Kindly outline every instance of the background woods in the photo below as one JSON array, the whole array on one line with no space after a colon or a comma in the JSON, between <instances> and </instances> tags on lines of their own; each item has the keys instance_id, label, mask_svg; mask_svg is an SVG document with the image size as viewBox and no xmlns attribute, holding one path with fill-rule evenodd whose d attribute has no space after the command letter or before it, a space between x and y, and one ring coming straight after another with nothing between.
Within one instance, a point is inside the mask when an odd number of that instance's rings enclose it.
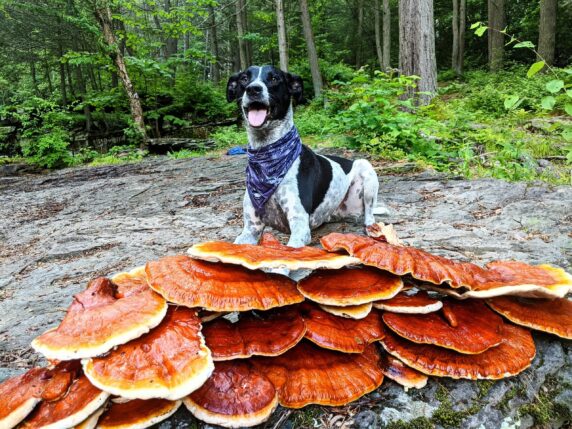
<instances>
[{"instance_id":1,"label":"background woods","mask_svg":"<svg viewBox=\"0 0 572 429\"><path fill-rule=\"evenodd\" d=\"M487 0L379 0L373 1L349 0L0 0L0 154L5 163L19 156L49 168L99 161L104 152L109 163L121 156L131 161L144 154L123 146L134 145L153 150L157 138L191 139L193 152L210 147L244 143L236 128L219 127L236 119L236 107L226 104L223 94L227 76L252 64L274 64L304 77L306 99L298 114L300 131L312 141L358 148L387 158L427 163L441 169L454 169L464 174L489 174L510 179L537 178L566 182L567 163L572 161L570 117L572 102L570 59L572 55L572 0ZM538 158L551 163L549 169L538 164Z\"/></svg>"}]
</instances>

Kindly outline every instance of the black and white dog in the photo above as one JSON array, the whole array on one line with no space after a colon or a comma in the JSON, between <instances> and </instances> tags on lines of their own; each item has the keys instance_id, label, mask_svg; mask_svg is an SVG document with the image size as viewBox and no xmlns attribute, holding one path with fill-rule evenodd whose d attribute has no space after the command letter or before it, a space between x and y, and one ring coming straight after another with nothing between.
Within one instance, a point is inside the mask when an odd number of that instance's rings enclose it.
<instances>
[{"instance_id":1,"label":"black and white dog","mask_svg":"<svg viewBox=\"0 0 572 429\"><path fill-rule=\"evenodd\" d=\"M302 247L311 241L311 230L329 221L363 217L366 228L373 225L379 184L376 172L368 161L362 159L353 161L334 156L317 155L301 143L293 121L292 100L299 101L302 95L303 83L300 77L282 71L272 66L253 66L230 77L227 87L227 98L229 102L236 100L243 115L249 142L248 152L247 187L243 202L244 229L234 243L257 244L266 225L291 235L287 246ZM385 213L386 208L375 213Z\"/></svg>"}]
</instances>

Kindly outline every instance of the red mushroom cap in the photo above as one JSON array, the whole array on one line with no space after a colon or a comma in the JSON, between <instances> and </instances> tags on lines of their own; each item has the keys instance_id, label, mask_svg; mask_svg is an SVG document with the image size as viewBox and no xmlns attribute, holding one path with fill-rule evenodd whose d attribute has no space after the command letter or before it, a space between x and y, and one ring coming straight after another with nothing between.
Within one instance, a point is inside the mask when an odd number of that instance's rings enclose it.
<instances>
[{"instance_id":1,"label":"red mushroom cap","mask_svg":"<svg viewBox=\"0 0 572 429\"><path fill-rule=\"evenodd\" d=\"M444 315L434 313L418 315L414 314L384 313L383 320L387 326L396 333L404 338L417 343L431 344L451 349L461 353L472 354L481 353L490 348L499 345L503 340L503 322L501 318L488 309L482 301L476 300L466 301L445 301L443 305Z\"/></svg>"},{"instance_id":2,"label":"red mushroom cap","mask_svg":"<svg viewBox=\"0 0 572 429\"><path fill-rule=\"evenodd\" d=\"M249 357L254 355L271 356L278 356L293 347L303 338L306 331L306 326L297 309L288 308L281 311L273 311L268 314L264 313L256 314L241 314L238 322L234 323L222 318L207 324L202 328L207 347L211 350L214 360L218 361Z\"/></svg>"},{"instance_id":3,"label":"red mushroom cap","mask_svg":"<svg viewBox=\"0 0 572 429\"><path fill-rule=\"evenodd\" d=\"M298 291L294 282L285 276L270 274L259 271L252 271L235 265L217 264L196 260L184 255L167 257L157 261L149 262L146 267L147 278L151 287L165 297L168 301L189 307L202 307L207 310L214 311L230 311L265 310L301 302L305 299Z\"/></svg>"},{"instance_id":4,"label":"red mushroom cap","mask_svg":"<svg viewBox=\"0 0 572 429\"><path fill-rule=\"evenodd\" d=\"M402 292L387 300L383 300L374 302L373 305L375 308L395 313L418 314L425 314L438 311L443 307L443 303L439 300L430 297L426 291L420 291L416 293Z\"/></svg>"},{"instance_id":5,"label":"red mushroom cap","mask_svg":"<svg viewBox=\"0 0 572 429\"><path fill-rule=\"evenodd\" d=\"M97 429L139 429L149 427L162 421L168 418L175 413L182 403L182 401L172 401L154 398L146 400L133 400L121 403L116 403L112 402L110 406L99 418L97 424Z\"/></svg>"},{"instance_id":6,"label":"red mushroom cap","mask_svg":"<svg viewBox=\"0 0 572 429\"><path fill-rule=\"evenodd\" d=\"M384 353L381 358L380 366L384 375L393 380L407 389L410 388L415 388L420 389L424 387L428 381L428 377L424 374L414 369L407 366L398 359L386 353Z\"/></svg>"}]
</instances>

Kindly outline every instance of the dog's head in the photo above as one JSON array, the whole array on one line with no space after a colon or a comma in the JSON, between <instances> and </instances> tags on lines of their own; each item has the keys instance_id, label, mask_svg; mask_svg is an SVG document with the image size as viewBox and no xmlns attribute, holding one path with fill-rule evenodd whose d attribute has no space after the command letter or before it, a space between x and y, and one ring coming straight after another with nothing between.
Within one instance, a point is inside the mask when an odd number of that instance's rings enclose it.
<instances>
[{"instance_id":1,"label":"dog's head","mask_svg":"<svg viewBox=\"0 0 572 429\"><path fill-rule=\"evenodd\" d=\"M300 77L280 70L272 66L251 66L247 70L236 73L230 77L227 86L227 102L236 100L249 127L259 129L271 126L272 122L284 120L290 108L292 99L300 101L303 89L303 83Z\"/></svg>"}]
</instances>

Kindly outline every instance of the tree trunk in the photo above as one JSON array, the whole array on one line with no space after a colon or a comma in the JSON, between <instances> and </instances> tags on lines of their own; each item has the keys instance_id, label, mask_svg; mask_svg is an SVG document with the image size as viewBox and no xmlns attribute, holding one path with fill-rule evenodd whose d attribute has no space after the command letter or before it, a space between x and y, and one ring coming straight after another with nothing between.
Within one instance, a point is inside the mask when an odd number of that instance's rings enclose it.
<instances>
[{"instance_id":1,"label":"tree trunk","mask_svg":"<svg viewBox=\"0 0 572 429\"><path fill-rule=\"evenodd\" d=\"M123 56L117 44L117 41L112 26L112 15L109 6L96 8L96 17L102 29L105 41L109 47L113 49L112 57L116 65L118 74L129 99L132 118L136 129L142 141L142 147L146 146L147 139L141 102L137 93L134 89L125 64Z\"/></svg>"},{"instance_id":2,"label":"tree trunk","mask_svg":"<svg viewBox=\"0 0 572 429\"><path fill-rule=\"evenodd\" d=\"M399 44L400 48L399 65L402 74L420 76L416 89L411 87L407 95L414 97L417 104L428 104L437 90L434 26L433 11L433 0L399 0ZM414 94L418 91L427 94Z\"/></svg>"},{"instance_id":3,"label":"tree trunk","mask_svg":"<svg viewBox=\"0 0 572 429\"><path fill-rule=\"evenodd\" d=\"M247 8L247 2L244 0L240 0L242 5L241 9L242 13L242 19L244 32L245 34L249 32L249 28ZM250 40L245 40L246 58L246 62L248 66L253 65L253 59L252 44Z\"/></svg>"},{"instance_id":4,"label":"tree trunk","mask_svg":"<svg viewBox=\"0 0 572 429\"><path fill-rule=\"evenodd\" d=\"M211 49L214 61L211 65L211 74L213 82L217 85L220 80L219 53L219 49L215 11L213 6L209 6L209 13L211 36Z\"/></svg>"},{"instance_id":5,"label":"tree trunk","mask_svg":"<svg viewBox=\"0 0 572 429\"><path fill-rule=\"evenodd\" d=\"M459 36L459 0L452 0L453 9L452 16L452 30L453 36L452 51L452 69L457 72L458 64L458 58Z\"/></svg>"},{"instance_id":6,"label":"tree trunk","mask_svg":"<svg viewBox=\"0 0 572 429\"><path fill-rule=\"evenodd\" d=\"M51 74L51 68L47 60L45 61L44 62L44 70L46 79L48 84L48 88L50 97L52 96L54 90L53 85Z\"/></svg>"},{"instance_id":7,"label":"tree trunk","mask_svg":"<svg viewBox=\"0 0 572 429\"><path fill-rule=\"evenodd\" d=\"M380 21L380 15L379 0L374 0L374 19L375 35L375 39L376 51L380 67L383 71L383 56L382 49Z\"/></svg>"},{"instance_id":8,"label":"tree trunk","mask_svg":"<svg viewBox=\"0 0 572 429\"><path fill-rule=\"evenodd\" d=\"M466 0L460 0L459 19L459 44L458 48L457 73L458 75L462 75L464 71L464 57L466 22Z\"/></svg>"},{"instance_id":9,"label":"tree trunk","mask_svg":"<svg viewBox=\"0 0 572 429\"><path fill-rule=\"evenodd\" d=\"M65 67L68 83L69 91L73 100L76 98L76 93L74 87L72 76L70 69L69 63L65 62Z\"/></svg>"},{"instance_id":10,"label":"tree trunk","mask_svg":"<svg viewBox=\"0 0 572 429\"><path fill-rule=\"evenodd\" d=\"M362 64L362 51L363 27L364 9L363 4L363 0L358 0L357 7L357 30L356 57L355 55L356 68L360 68Z\"/></svg>"},{"instance_id":11,"label":"tree trunk","mask_svg":"<svg viewBox=\"0 0 572 429\"><path fill-rule=\"evenodd\" d=\"M236 0L236 12L237 32L240 60L240 69L244 70L248 67L247 54L247 49L246 44L243 38L244 38L245 31L243 19L243 15L242 10L244 6L244 0Z\"/></svg>"},{"instance_id":12,"label":"tree trunk","mask_svg":"<svg viewBox=\"0 0 572 429\"><path fill-rule=\"evenodd\" d=\"M278 40L279 50L280 64L280 68L284 71L288 71L288 56L287 39L285 22L284 11L284 5L283 0L276 0L276 10L277 20Z\"/></svg>"},{"instance_id":13,"label":"tree trunk","mask_svg":"<svg viewBox=\"0 0 572 429\"><path fill-rule=\"evenodd\" d=\"M36 67L35 63L32 59L30 62L30 68L33 86L34 90L34 94L39 97L42 95L39 92L37 77L36 72Z\"/></svg>"},{"instance_id":14,"label":"tree trunk","mask_svg":"<svg viewBox=\"0 0 572 429\"><path fill-rule=\"evenodd\" d=\"M389 0L383 0L383 63L382 68L387 71L390 67L390 57L391 35L391 14Z\"/></svg>"},{"instance_id":15,"label":"tree trunk","mask_svg":"<svg viewBox=\"0 0 572 429\"><path fill-rule=\"evenodd\" d=\"M545 61L548 65L552 65L554 61L556 32L557 0L540 0L540 7L539 36L538 49L539 57Z\"/></svg>"},{"instance_id":16,"label":"tree trunk","mask_svg":"<svg viewBox=\"0 0 572 429\"><path fill-rule=\"evenodd\" d=\"M505 0L488 0L488 16L489 20L488 43L488 49L489 69L494 72L501 69L503 64L504 50L504 36L501 32L506 26Z\"/></svg>"},{"instance_id":17,"label":"tree trunk","mask_svg":"<svg viewBox=\"0 0 572 429\"><path fill-rule=\"evenodd\" d=\"M301 17L303 26L304 35L306 40L308 55L312 78L315 97L319 97L321 95L323 84L319 66L318 57L317 55L309 12L307 0L300 0Z\"/></svg>"},{"instance_id":18,"label":"tree trunk","mask_svg":"<svg viewBox=\"0 0 572 429\"><path fill-rule=\"evenodd\" d=\"M178 48L178 39L175 37L168 36L165 41L165 58L169 58L172 56L177 54ZM172 6L171 5L171 0L164 0L164 10L166 14L170 14Z\"/></svg>"}]
</instances>

